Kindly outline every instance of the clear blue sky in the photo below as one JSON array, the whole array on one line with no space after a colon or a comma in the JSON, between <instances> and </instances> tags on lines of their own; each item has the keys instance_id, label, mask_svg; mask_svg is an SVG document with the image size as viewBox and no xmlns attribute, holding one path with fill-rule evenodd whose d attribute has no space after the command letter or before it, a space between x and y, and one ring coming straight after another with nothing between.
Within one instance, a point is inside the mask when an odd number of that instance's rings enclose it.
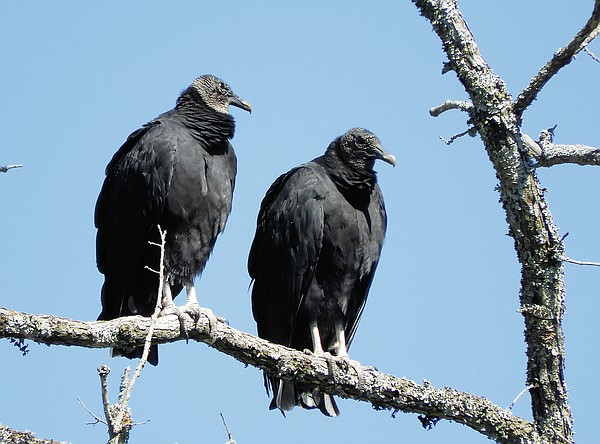
<instances>
[{"instance_id":1,"label":"clear blue sky","mask_svg":"<svg viewBox=\"0 0 600 444\"><path fill-rule=\"evenodd\" d=\"M506 407L524 387L525 362L522 317L518 312L519 268L495 187L497 180L479 138L462 138L449 147L438 139L466 130L466 114L451 111L436 119L428 116L428 109L448 99L467 98L454 73L440 74L445 57L438 39L410 1L303 1L299 2L156 2L1 2L0 11L0 119L2 123L0 165L23 163L24 168L0 175L0 286L0 305L23 311L92 320L99 314L102 277L96 269L93 211L107 162L132 130L173 106L178 93L200 74L213 73L228 82L236 93L254 105L252 115L233 108L238 127L233 142L240 162L233 211L198 287L200 303L228 319L233 327L254 333L246 264L258 207L266 189L279 174L322 153L331 140L353 126L363 126L376 133L399 166L377 165L389 216L388 236L369 300L350 355L365 364L396 375L483 395ZM424 431L415 415L373 411L369 404L340 400L341 417L329 419L314 411L293 410L286 418L268 408L261 373L198 343L162 345L160 366L146 369L136 386L131 404L135 420L150 422L134 429L130 443L224 443L227 438L218 413L223 412L238 444L327 442L482 443L488 440L463 426L441 421L432 431ZM79 443L104 442L105 427L85 425L91 419L76 400L78 396L97 414L102 411L97 367L106 362L111 368L111 397L116 400L119 377L129 360L109 358L108 351L32 345L25 359L6 341L1 341L0 421L14 428L34 430L39 436ZM471 0L459 2L484 56L515 97L539 68L580 29L591 11L593 1L523 1L485 2ZM600 270L566 265L566 372L578 443L596 440L600 323ZM584 54L552 80L524 116L524 131L536 139L541 130L558 123L556 142L599 145L598 116L600 65ZM599 209L600 171L596 167L558 166L538 172L556 222L566 238L567 254L575 259L600 261ZM518 415L531 418L527 394L514 407ZM600 55L600 41L589 47Z\"/></svg>"}]
</instances>

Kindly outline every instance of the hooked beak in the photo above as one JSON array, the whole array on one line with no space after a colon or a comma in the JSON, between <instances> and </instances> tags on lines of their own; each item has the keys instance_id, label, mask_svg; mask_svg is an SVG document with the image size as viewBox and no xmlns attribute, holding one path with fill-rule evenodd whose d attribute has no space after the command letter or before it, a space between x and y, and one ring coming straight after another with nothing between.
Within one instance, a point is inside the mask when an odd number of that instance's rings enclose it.
<instances>
[{"instance_id":1,"label":"hooked beak","mask_svg":"<svg viewBox=\"0 0 600 444\"><path fill-rule=\"evenodd\" d=\"M231 98L229 103L233 106L240 108L251 113L252 109L251 105L247 102L246 102L236 95L234 94Z\"/></svg>"},{"instance_id":2,"label":"hooked beak","mask_svg":"<svg viewBox=\"0 0 600 444\"><path fill-rule=\"evenodd\" d=\"M387 163L395 167L396 163L396 157L386 151L380 145L378 146L377 146L375 151L376 151L377 158L382 160Z\"/></svg>"}]
</instances>

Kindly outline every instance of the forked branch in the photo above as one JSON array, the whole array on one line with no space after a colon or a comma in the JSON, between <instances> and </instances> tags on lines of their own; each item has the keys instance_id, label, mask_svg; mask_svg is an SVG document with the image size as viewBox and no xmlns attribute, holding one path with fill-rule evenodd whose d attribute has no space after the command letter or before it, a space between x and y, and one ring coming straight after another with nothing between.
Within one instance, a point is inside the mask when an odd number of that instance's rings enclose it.
<instances>
[{"instance_id":1,"label":"forked branch","mask_svg":"<svg viewBox=\"0 0 600 444\"><path fill-rule=\"evenodd\" d=\"M554 55L552 59L544 65L536 75L531 80L525 89L518 96L514 104L514 110L516 115L520 117L525 109L534 101L537 95L548 81L562 68L571 62L575 56L589 44L600 32L600 0L596 0L594 6L590 19L571 41L564 48L560 48Z\"/></svg>"}]
</instances>

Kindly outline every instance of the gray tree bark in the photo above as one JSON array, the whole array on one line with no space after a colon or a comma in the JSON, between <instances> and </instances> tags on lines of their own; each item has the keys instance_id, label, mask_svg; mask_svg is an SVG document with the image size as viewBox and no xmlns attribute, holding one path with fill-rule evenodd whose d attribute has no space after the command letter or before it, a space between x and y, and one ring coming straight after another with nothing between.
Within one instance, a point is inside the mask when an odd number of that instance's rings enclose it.
<instances>
[{"instance_id":1,"label":"gray tree bark","mask_svg":"<svg viewBox=\"0 0 600 444\"><path fill-rule=\"evenodd\" d=\"M439 418L451 420L465 425L501 443L539 442L537 432L531 423L512 414L510 410L496 405L485 398L448 388L442 389L376 371L373 367L364 367L342 358L328 358L318 357L272 343L235 329L220 321L213 325L202 316L196 325L190 321L186 323L189 340L202 342L248 365L252 365L285 380L301 381L322 387L327 393L370 403L376 408L422 414L424 421L433 421ZM97 348L120 347L144 344L151 320L145 317L136 316L107 321L86 322L46 315L33 315L0 308L0 338L7 337L32 340L39 343ZM158 318L151 341L157 344L186 340L181 330L180 321L174 316Z\"/></svg>"},{"instance_id":2,"label":"gray tree bark","mask_svg":"<svg viewBox=\"0 0 600 444\"><path fill-rule=\"evenodd\" d=\"M1 424L0 425L0 442L8 444L66 444L61 442L53 440L38 438L31 432L27 431L17 431L10 428Z\"/></svg>"},{"instance_id":3,"label":"gray tree bark","mask_svg":"<svg viewBox=\"0 0 600 444\"><path fill-rule=\"evenodd\" d=\"M582 29L566 47L559 50L532 80L514 102L504 81L493 72L480 52L455 0L413 0L422 15L429 20L441 41L448 60L444 72L454 71L470 97L472 106L459 108L469 113L469 121L481 137L500 184L500 197L521 267L520 309L525 321L525 338L527 345L527 385L531 387L532 409L535 427L544 442L573 442L572 420L564 377L564 338L562 328L565 294L563 271L564 245L553 220L534 170L531 155L524 145L521 132L522 115L544 85L600 32L600 1L596 0L591 17Z\"/></svg>"}]
</instances>

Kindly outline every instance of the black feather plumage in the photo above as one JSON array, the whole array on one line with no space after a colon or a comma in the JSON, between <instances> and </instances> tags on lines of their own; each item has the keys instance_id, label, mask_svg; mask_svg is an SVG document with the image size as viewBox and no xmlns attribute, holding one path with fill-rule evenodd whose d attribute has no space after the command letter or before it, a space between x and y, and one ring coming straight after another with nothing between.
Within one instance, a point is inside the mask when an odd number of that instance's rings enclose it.
<instances>
[{"instance_id":1,"label":"black feather plumage","mask_svg":"<svg viewBox=\"0 0 600 444\"><path fill-rule=\"evenodd\" d=\"M262 202L248 262L249 274L253 280L252 307L260 337L299 350L309 349L316 353L328 352L338 356L347 356L347 350L353 339L379 259L387 224L384 202L373 167L376 158L395 164L395 158L384 151L378 139L367 130L355 128L333 141L323 155L280 176L271 186ZM339 412L331 396L306 385L284 381L265 375L265 384L273 390L272 408L290 411L296 404L306 408L318 408L327 416L336 416Z\"/></svg>"},{"instance_id":2,"label":"black feather plumage","mask_svg":"<svg viewBox=\"0 0 600 444\"><path fill-rule=\"evenodd\" d=\"M236 156L229 141L234 135L235 121L227 112L230 104L250 111L250 106L233 93L228 86L214 76L200 76L179 96L175 108L163 114L132 133L112 158L106 169L106 177L96 205L95 222L97 229L97 266L106 279L102 288L102 311L98 320L107 320L130 315L151 316L156 305L159 282L158 275L145 267L159 270L160 250L148 241L160 243L158 226L167 232L165 252L165 290L174 298L184 287L193 286L193 280L204 268L218 235L222 232L231 209L236 172ZM141 356L141 347L130 350L115 350L116 354L132 358ZM158 359L156 346L152 347L148 362L156 364Z\"/></svg>"}]
</instances>

